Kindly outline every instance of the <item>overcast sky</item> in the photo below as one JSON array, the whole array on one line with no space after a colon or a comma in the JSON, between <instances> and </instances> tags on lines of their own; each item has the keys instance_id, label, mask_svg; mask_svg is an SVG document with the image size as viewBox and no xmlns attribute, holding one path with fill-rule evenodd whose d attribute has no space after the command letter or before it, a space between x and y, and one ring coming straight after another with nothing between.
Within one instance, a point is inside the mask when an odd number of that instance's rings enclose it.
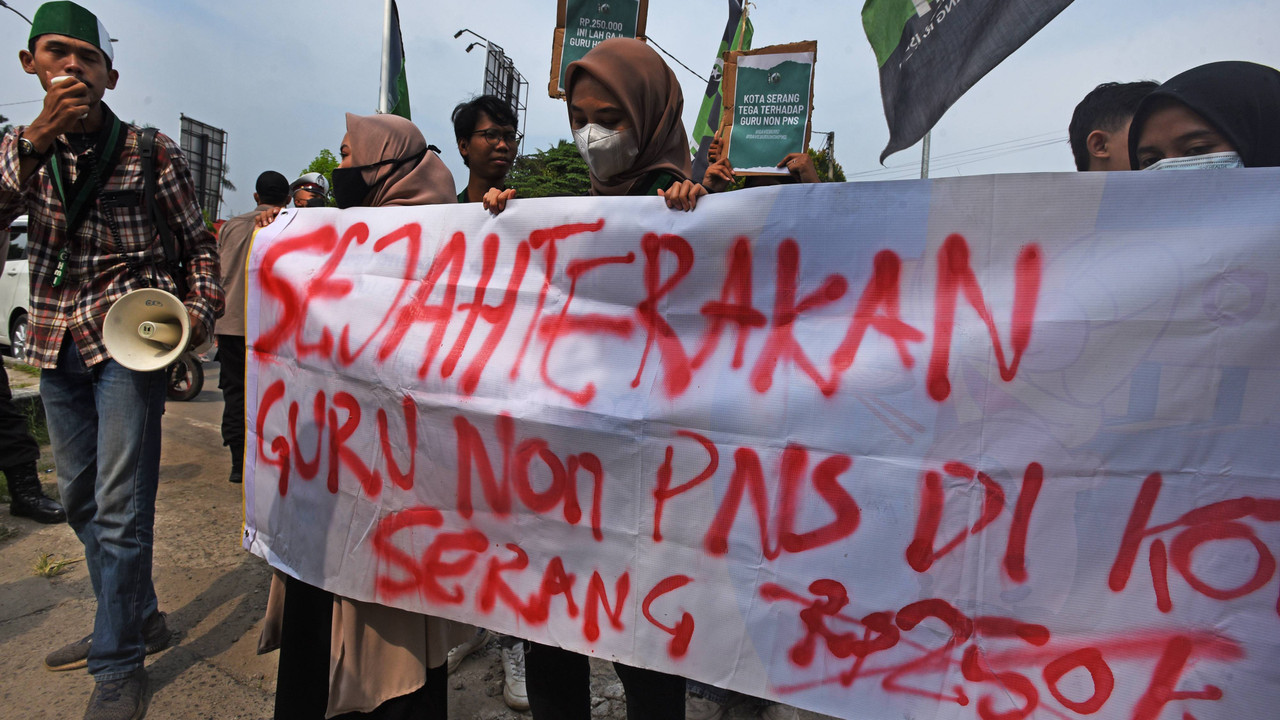
<instances>
[{"instance_id":1,"label":"overcast sky","mask_svg":"<svg viewBox=\"0 0 1280 720\"><path fill-rule=\"evenodd\" d=\"M302 3L273 0L81 0L100 17L113 36L120 83L105 99L122 118L154 125L177 139L180 113L228 131L230 177L240 189L225 198L222 217L252 209L252 187L259 171L276 169L293 179L323 147L336 151L344 131L344 112L372 113L377 107L383 0L311 0ZM1280 67L1275 0L1076 0L1062 14L967 93L934 128L932 176L1073 170L1065 132L1074 105L1095 85L1107 80L1165 79L1187 68L1215 60L1241 59ZM530 83L526 153L570 136L563 104L546 96L556 4L554 0L488 0L472 3L400 0L413 118L430 142L440 147L459 187L467 177L456 151L449 116L454 104L482 91L484 48L465 54L468 39L453 39L454 32L467 27L503 47ZM874 56L861 29L859 0L754 0L755 47L799 40L818 41L813 129L836 132L836 157L852 179L894 179L918 176L919 147L890 156L886 173L876 160L887 139ZM709 73L726 19L727 0L649 0L649 36L704 77ZM10 48L7 62L0 61L0 113L17 123L28 123L40 111L38 103L16 104L42 97L38 82L22 72L16 54L26 43L28 27L18 16L0 9L0 46ZM671 62L686 92L685 126L695 121L705 83ZM39 3L34 0L6 0L30 17Z\"/></svg>"}]
</instances>

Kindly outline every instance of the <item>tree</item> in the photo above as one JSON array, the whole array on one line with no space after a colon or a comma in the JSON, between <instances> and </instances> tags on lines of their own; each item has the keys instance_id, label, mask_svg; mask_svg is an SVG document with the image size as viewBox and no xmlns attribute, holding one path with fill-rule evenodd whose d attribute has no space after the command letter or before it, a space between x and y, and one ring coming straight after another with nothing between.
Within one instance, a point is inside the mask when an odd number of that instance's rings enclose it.
<instances>
[{"instance_id":1,"label":"tree","mask_svg":"<svg viewBox=\"0 0 1280 720\"><path fill-rule=\"evenodd\" d=\"M333 187L332 182L332 171L339 166L340 161L329 149L322 149L309 165L303 169L300 175L313 172L317 172L323 175L331 188ZM337 206L330 194L328 201L329 206Z\"/></svg>"},{"instance_id":2,"label":"tree","mask_svg":"<svg viewBox=\"0 0 1280 720\"><path fill-rule=\"evenodd\" d=\"M566 196L586 196L591 188L588 167L581 157L575 144L561 139L555 146L517 158L507 181L508 187L516 189L518 198Z\"/></svg>"},{"instance_id":3,"label":"tree","mask_svg":"<svg viewBox=\"0 0 1280 720\"><path fill-rule=\"evenodd\" d=\"M839 182L846 182L846 176L840 163L832 159L830 154L826 151L820 152L812 148L807 151L813 161L815 169L822 182L832 181ZM834 169L833 178L828 177L829 160L834 162Z\"/></svg>"},{"instance_id":4,"label":"tree","mask_svg":"<svg viewBox=\"0 0 1280 720\"><path fill-rule=\"evenodd\" d=\"M236 185L229 179L230 171L229 164L224 163L222 169L222 176L220 182L223 190L235 192L237 189Z\"/></svg>"}]
</instances>

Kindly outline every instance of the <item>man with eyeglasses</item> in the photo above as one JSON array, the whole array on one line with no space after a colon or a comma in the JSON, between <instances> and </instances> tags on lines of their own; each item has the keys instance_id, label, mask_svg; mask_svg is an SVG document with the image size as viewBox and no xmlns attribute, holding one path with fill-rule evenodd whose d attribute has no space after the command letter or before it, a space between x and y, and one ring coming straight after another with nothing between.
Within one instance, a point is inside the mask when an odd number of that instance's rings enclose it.
<instances>
[{"instance_id":1,"label":"man with eyeglasses","mask_svg":"<svg viewBox=\"0 0 1280 720\"><path fill-rule=\"evenodd\" d=\"M468 183L458 195L459 203L480 202L487 191L493 188L506 191L506 178L515 160L521 137L517 130L517 118L510 105L494 95L482 95L456 106L452 115L459 152L470 172Z\"/></svg>"},{"instance_id":2,"label":"man with eyeglasses","mask_svg":"<svg viewBox=\"0 0 1280 720\"><path fill-rule=\"evenodd\" d=\"M491 187L504 191L504 199L514 195L514 190L506 190L506 178L515 160L521 137L517 130L517 118L510 105L493 95L482 95L456 106L452 114L458 149L470 172L468 183L458 194L458 203L480 202ZM503 696L505 703L513 709L523 711L529 708L525 680L524 647L521 638L496 634L484 629L478 629L476 635L465 643L450 650L447 658L448 670L451 674L468 655L483 648L493 636L498 638L504 675Z\"/></svg>"}]
</instances>

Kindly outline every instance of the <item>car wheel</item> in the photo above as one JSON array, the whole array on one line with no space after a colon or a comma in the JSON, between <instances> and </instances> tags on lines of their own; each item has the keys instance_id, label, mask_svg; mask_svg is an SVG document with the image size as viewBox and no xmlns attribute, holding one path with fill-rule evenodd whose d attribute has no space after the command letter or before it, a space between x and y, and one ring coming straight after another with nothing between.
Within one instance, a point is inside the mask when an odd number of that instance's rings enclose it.
<instances>
[{"instance_id":1,"label":"car wheel","mask_svg":"<svg viewBox=\"0 0 1280 720\"><path fill-rule=\"evenodd\" d=\"M9 347L11 356L16 359L25 361L28 338L28 315L20 312L11 325L9 335L10 345Z\"/></svg>"}]
</instances>

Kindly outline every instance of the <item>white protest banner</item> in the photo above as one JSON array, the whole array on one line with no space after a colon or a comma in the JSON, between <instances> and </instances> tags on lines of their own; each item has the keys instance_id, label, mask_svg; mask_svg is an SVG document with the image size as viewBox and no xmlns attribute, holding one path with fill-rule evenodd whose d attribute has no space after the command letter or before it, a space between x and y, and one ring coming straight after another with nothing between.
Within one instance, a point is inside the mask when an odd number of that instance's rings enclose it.
<instances>
[{"instance_id":1,"label":"white protest banner","mask_svg":"<svg viewBox=\"0 0 1280 720\"><path fill-rule=\"evenodd\" d=\"M553 38L550 79L548 89L550 98L561 98L565 96L564 77L568 66L605 40L617 37L633 38L644 37L648 10L648 0L557 0L557 23Z\"/></svg>"},{"instance_id":2,"label":"white protest banner","mask_svg":"<svg viewBox=\"0 0 1280 720\"><path fill-rule=\"evenodd\" d=\"M693 213L669 212L658 198L517 199L496 219L477 206L287 211L256 239L250 262L245 546L289 574L342 595L457 619L638 666L655 668L846 718L1267 718L1280 706L1280 482L1280 202L1280 170L1257 169L1190 172L999 176L926 181L787 186L703 198Z\"/></svg>"}]
</instances>

